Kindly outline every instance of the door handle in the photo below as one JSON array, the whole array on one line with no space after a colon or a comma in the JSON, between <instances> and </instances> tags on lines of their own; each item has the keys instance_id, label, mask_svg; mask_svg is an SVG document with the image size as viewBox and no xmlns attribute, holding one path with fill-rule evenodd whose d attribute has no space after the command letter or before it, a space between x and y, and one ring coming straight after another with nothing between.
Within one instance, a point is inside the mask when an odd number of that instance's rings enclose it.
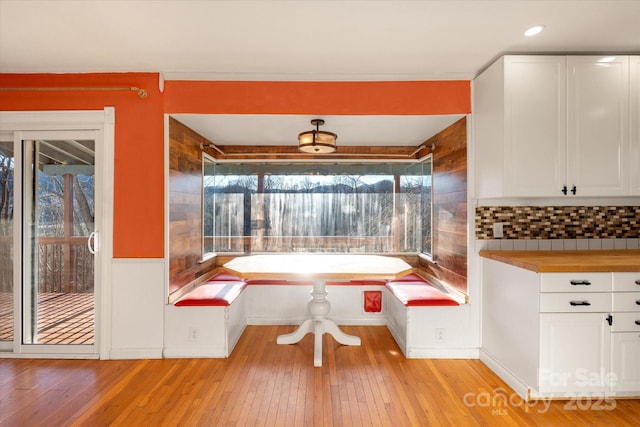
<instances>
[{"instance_id":1,"label":"door handle","mask_svg":"<svg viewBox=\"0 0 640 427\"><path fill-rule=\"evenodd\" d=\"M586 286L591 285L591 282L587 280L570 280L570 284L574 286L579 285L584 285Z\"/></svg>"},{"instance_id":2,"label":"door handle","mask_svg":"<svg viewBox=\"0 0 640 427\"><path fill-rule=\"evenodd\" d=\"M590 302L586 301L570 301L570 305L573 306L589 306L591 305Z\"/></svg>"},{"instance_id":3,"label":"door handle","mask_svg":"<svg viewBox=\"0 0 640 427\"><path fill-rule=\"evenodd\" d=\"M87 242L87 246L89 251L92 255L95 255L97 250L98 240L98 236L96 230L89 235Z\"/></svg>"}]
</instances>

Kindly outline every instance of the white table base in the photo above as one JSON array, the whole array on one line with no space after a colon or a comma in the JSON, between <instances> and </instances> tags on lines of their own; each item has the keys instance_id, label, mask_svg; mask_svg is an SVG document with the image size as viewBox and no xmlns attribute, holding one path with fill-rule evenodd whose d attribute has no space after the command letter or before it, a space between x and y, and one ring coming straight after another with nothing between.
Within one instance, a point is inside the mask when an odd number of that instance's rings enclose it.
<instances>
[{"instance_id":1,"label":"white table base","mask_svg":"<svg viewBox=\"0 0 640 427\"><path fill-rule=\"evenodd\" d=\"M324 333L328 333L339 343L345 345L353 345L357 346L361 345L361 341L359 337L346 334L342 332L334 321L326 318L326 316L330 310L330 304L327 299L326 284L324 280L318 280L314 282L313 289L311 293L312 298L308 303L308 308L311 318L304 321L294 332L278 336L277 341L278 344L294 344L299 342L306 334L311 333L315 334L314 341L314 366L318 367L322 366L322 338Z\"/></svg>"}]
</instances>

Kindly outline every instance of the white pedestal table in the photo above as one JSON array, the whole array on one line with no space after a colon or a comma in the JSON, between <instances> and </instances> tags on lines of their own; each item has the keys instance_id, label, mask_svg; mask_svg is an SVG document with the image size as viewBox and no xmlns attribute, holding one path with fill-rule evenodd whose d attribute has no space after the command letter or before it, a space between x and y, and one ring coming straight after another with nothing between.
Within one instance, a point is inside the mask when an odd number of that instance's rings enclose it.
<instances>
[{"instance_id":1,"label":"white pedestal table","mask_svg":"<svg viewBox=\"0 0 640 427\"><path fill-rule=\"evenodd\" d=\"M308 333L314 333L314 366L318 367L322 366L322 335L327 332L339 343L345 345L360 345L361 341L359 337L343 333L335 322L326 317L330 310L330 303L327 298L326 284L327 280L336 281L348 281L354 279L394 279L412 272L412 267L404 261L398 258L374 255L294 254L275 254L271 255L253 255L236 258L224 264L224 268L230 273L245 279L257 278L262 279L312 280L313 286L308 307L309 317L292 333L277 336L277 344L296 344Z\"/></svg>"}]
</instances>

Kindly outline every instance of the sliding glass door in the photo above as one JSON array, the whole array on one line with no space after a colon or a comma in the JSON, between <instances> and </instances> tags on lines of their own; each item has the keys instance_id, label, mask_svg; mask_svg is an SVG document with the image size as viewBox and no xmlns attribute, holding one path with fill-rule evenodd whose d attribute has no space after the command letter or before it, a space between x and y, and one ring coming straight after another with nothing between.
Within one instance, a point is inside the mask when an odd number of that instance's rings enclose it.
<instances>
[{"instance_id":1,"label":"sliding glass door","mask_svg":"<svg viewBox=\"0 0 640 427\"><path fill-rule=\"evenodd\" d=\"M64 139L25 139L21 141L22 155L22 324L22 345L92 345L95 341L94 229L95 217L95 142L90 134L77 133Z\"/></svg>"},{"instance_id":2,"label":"sliding glass door","mask_svg":"<svg viewBox=\"0 0 640 427\"><path fill-rule=\"evenodd\" d=\"M108 282L109 272L103 267L110 259L112 220L112 190L108 184L113 178L114 109L106 108L100 111L20 112L0 112L0 357L8 355L48 355L58 357L108 357L109 329L109 289L101 285ZM104 243L99 240L102 232L105 237Z\"/></svg>"},{"instance_id":3,"label":"sliding glass door","mask_svg":"<svg viewBox=\"0 0 640 427\"><path fill-rule=\"evenodd\" d=\"M13 153L14 149L13 132L0 132L0 349L13 342L14 336L14 270L14 204L13 200L14 188L15 159Z\"/></svg>"}]
</instances>

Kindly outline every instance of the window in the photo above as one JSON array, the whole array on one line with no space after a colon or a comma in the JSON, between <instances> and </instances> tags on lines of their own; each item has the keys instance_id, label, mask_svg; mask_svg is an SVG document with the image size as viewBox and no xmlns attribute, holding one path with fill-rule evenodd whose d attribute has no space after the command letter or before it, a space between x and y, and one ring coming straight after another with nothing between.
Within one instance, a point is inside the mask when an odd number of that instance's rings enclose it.
<instances>
[{"instance_id":1,"label":"window","mask_svg":"<svg viewBox=\"0 0 640 427\"><path fill-rule=\"evenodd\" d=\"M204 161L203 200L203 252L267 253L298 252L331 253L431 253L431 162L417 163L367 164L283 164L279 163L263 164L249 163L243 164L215 163L211 158Z\"/></svg>"}]
</instances>

